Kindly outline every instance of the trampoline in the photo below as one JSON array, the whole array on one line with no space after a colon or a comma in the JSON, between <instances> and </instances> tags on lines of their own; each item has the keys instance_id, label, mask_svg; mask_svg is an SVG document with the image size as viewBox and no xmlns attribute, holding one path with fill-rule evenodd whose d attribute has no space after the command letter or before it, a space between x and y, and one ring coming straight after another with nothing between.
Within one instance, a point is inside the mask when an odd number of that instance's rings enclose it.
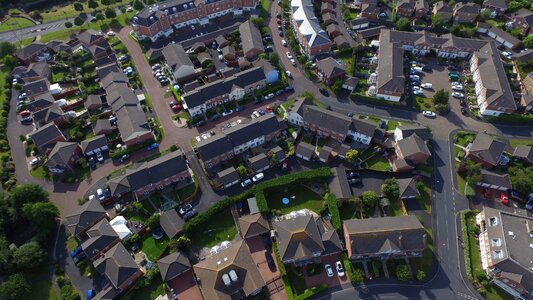
<instances>
[{"instance_id":1,"label":"trampoline","mask_svg":"<svg viewBox=\"0 0 533 300\"><path fill-rule=\"evenodd\" d=\"M152 237L156 240L160 240L162 237L163 239L164 233L161 227L157 227L159 228L154 229L152 233Z\"/></svg>"},{"instance_id":2,"label":"trampoline","mask_svg":"<svg viewBox=\"0 0 533 300\"><path fill-rule=\"evenodd\" d=\"M284 205L288 205L289 203L289 198L284 198L283 197L282 202Z\"/></svg>"},{"instance_id":3,"label":"trampoline","mask_svg":"<svg viewBox=\"0 0 533 300\"><path fill-rule=\"evenodd\" d=\"M162 203L161 208L162 211L166 211L170 210L178 204L174 201L169 200L167 199L166 201Z\"/></svg>"}]
</instances>

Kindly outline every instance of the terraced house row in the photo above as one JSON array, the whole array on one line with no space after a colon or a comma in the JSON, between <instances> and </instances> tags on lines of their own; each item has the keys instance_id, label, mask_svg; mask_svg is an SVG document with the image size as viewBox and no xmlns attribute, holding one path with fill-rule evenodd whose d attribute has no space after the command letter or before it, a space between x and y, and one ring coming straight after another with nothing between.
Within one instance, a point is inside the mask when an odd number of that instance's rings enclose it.
<instances>
[{"instance_id":1,"label":"terraced house row","mask_svg":"<svg viewBox=\"0 0 533 300\"><path fill-rule=\"evenodd\" d=\"M149 38L153 41L162 36L168 36L176 29L195 24L206 25L213 19L227 14L242 15L243 11L248 11L255 8L258 3L254 0L172 0L162 2L146 7L137 13L132 19L132 23L135 34L140 38Z\"/></svg>"},{"instance_id":2,"label":"terraced house row","mask_svg":"<svg viewBox=\"0 0 533 300\"><path fill-rule=\"evenodd\" d=\"M291 0L291 21L294 31L305 56L310 59L311 59L320 54L329 52L331 48L332 43L326 31L321 26L313 10L313 2L310 0Z\"/></svg>"},{"instance_id":3,"label":"terraced house row","mask_svg":"<svg viewBox=\"0 0 533 300\"><path fill-rule=\"evenodd\" d=\"M482 115L497 116L503 113L510 113L516 110L517 108L498 50L492 41L461 38L448 34L437 36L426 31L416 32L406 32L382 29L380 33L380 47L378 55L376 94L378 98L396 102L400 100L405 91L405 79L403 67L404 63L403 56L404 51L408 51L416 55L427 55L431 52L435 52L438 57L469 59L470 67L475 85L478 104Z\"/></svg>"}]
</instances>

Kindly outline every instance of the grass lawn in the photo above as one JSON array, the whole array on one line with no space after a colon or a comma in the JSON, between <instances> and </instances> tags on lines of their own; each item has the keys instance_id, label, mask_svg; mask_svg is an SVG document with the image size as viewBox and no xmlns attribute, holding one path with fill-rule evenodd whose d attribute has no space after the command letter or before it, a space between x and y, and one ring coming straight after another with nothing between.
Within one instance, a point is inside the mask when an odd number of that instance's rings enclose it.
<instances>
[{"instance_id":1,"label":"grass lawn","mask_svg":"<svg viewBox=\"0 0 533 300\"><path fill-rule=\"evenodd\" d=\"M270 209L276 209L281 210L282 215L305 208L318 213L323 206L324 202L323 197L303 185L293 186L268 190L265 195L269 202L268 204ZM290 200L288 205L282 205L282 199L286 197ZM295 195L294 199L291 198Z\"/></svg>"},{"instance_id":2,"label":"grass lawn","mask_svg":"<svg viewBox=\"0 0 533 300\"><path fill-rule=\"evenodd\" d=\"M420 270L424 271L427 274L431 267L433 259L432 250L433 249L432 242L433 242L432 235L432 230L428 228L426 228L426 233L427 237L426 239L428 248L427 249L423 251L423 256L418 258L413 258L409 260L414 273L415 275L418 270Z\"/></svg>"},{"instance_id":3,"label":"grass lawn","mask_svg":"<svg viewBox=\"0 0 533 300\"><path fill-rule=\"evenodd\" d=\"M198 231L193 232L190 237L193 245L197 247L211 247L224 241L233 239L237 233L237 229L233 219L233 216L228 208L217 215L213 216L212 221L206 226L202 228Z\"/></svg>"},{"instance_id":4,"label":"grass lawn","mask_svg":"<svg viewBox=\"0 0 533 300\"><path fill-rule=\"evenodd\" d=\"M427 98L418 96L415 96L415 100L413 103L414 108L419 110L422 111L428 110L431 111L436 111L434 106L433 101L431 98Z\"/></svg>"},{"instance_id":5,"label":"grass lawn","mask_svg":"<svg viewBox=\"0 0 533 300\"><path fill-rule=\"evenodd\" d=\"M529 139L509 139L509 144L510 142L511 147L516 148L516 146L520 145L533 146L533 140Z\"/></svg>"},{"instance_id":6,"label":"grass lawn","mask_svg":"<svg viewBox=\"0 0 533 300\"><path fill-rule=\"evenodd\" d=\"M472 212L468 212L465 216L466 223L468 235L468 240L470 247L470 253L472 273L474 276L479 272L483 272L481 261L479 244L475 237L471 234L477 225L476 226L475 219L475 214Z\"/></svg>"},{"instance_id":7,"label":"grass lawn","mask_svg":"<svg viewBox=\"0 0 533 300\"><path fill-rule=\"evenodd\" d=\"M21 28L28 27L34 25L36 25L32 21L23 17L10 17L0 23L0 32L2 32Z\"/></svg>"},{"instance_id":8,"label":"grass lawn","mask_svg":"<svg viewBox=\"0 0 533 300\"><path fill-rule=\"evenodd\" d=\"M43 19L43 23L46 23L65 18L78 16L81 12L87 13L91 13L94 9L89 8L86 2L81 2L83 5L83 11L75 11L73 5L69 4L67 5L55 6L48 10L41 12ZM118 0L111 2L114 3L108 6L110 7L116 7L116 6L131 2L130 0ZM106 8L98 0L99 6L95 9L99 10L103 10Z\"/></svg>"},{"instance_id":9,"label":"grass lawn","mask_svg":"<svg viewBox=\"0 0 533 300\"><path fill-rule=\"evenodd\" d=\"M163 295L165 293L164 290L164 285L160 276L155 276L152 280L152 281L151 285L145 287L140 289L133 292L132 291L131 300L135 300L156 299L159 295Z\"/></svg>"},{"instance_id":10,"label":"grass lawn","mask_svg":"<svg viewBox=\"0 0 533 300\"><path fill-rule=\"evenodd\" d=\"M70 35L73 31L74 30L68 29L63 29L65 30L60 30L43 34L41 37L40 42L46 43L52 40L64 40L64 41L68 40Z\"/></svg>"},{"instance_id":11,"label":"grass lawn","mask_svg":"<svg viewBox=\"0 0 533 300\"><path fill-rule=\"evenodd\" d=\"M61 299L58 296L54 287L51 280L42 280L44 281L36 282L38 283L32 282L31 292L28 296L28 299L40 299L57 300Z\"/></svg>"},{"instance_id":12,"label":"grass lawn","mask_svg":"<svg viewBox=\"0 0 533 300\"><path fill-rule=\"evenodd\" d=\"M268 13L270 8L270 5L272 1L270 0L261 0L261 6L265 11L266 12Z\"/></svg>"},{"instance_id":13,"label":"grass lawn","mask_svg":"<svg viewBox=\"0 0 533 300\"><path fill-rule=\"evenodd\" d=\"M52 72L52 81L55 82L62 81L65 77L65 72L57 71L59 72Z\"/></svg>"},{"instance_id":14,"label":"grass lawn","mask_svg":"<svg viewBox=\"0 0 533 300\"><path fill-rule=\"evenodd\" d=\"M393 120L389 120L387 124L386 130L388 131L392 130L396 130L394 129L398 126L401 126L402 124L401 122Z\"/></svg>"},{"instance_id":15,"label":"grass lawn","mask_svg":"<svg viewBox=\"0 0 533 300\"><path fill-rule=\"evenodd\" d=\"M465 147L471 142L475 139L476 135L475 133L461 131L457 133L454 138L455 140L455 144Z\"/></svg>"},{"instance_id":16,"label":"grass lawn","mask_svg":"<svg viewBox=\"0 0 533 300\"><path fill-rule=\"evenodd\" d=\"M339 211L341 220L347 220L358 217L360 215L358 214L354 216L354 214L357 208L356 207L355 201L345 201L347 202L342 202L340 206L339 207Z\"/></svg>"},{"instance_id":17,"label":"grass lawn","mask_svg":"<svg viewBox=\"0 0 533 300\"><path fill-rule=\"evenodd\" d=\"M386 159L380 155L376 155L370 159L365 163L367 163L367 167L372 170L383 171L391 171L391 167L387 159Z\"/></svg>"},{"instance_id":18,"label":"grass lawn","mask_svg":"<svg viewBox=\"0 0 533 300\"><path fill-rule=\"evenodd\" d=\"M21 40L17 41L16 44L18 46L23 47L28 45L34 42L35 41L35 37L30 37L32 38L28 38Z\"/></svg>"},{"instance_id":19,"label":"grass lawn","mask_svg":"<svg viewBox=\"0 0 533 300\"><path fill-rule=\"evenodd\" d=\"M141 250L145 253L150 261L154 261L159 257L166 247L168 243L168 239L166 237L160 240L155 240L152 235L149 235L148 237L144 239L141 246Z\"/></svg>"},{"instance_id":20,"label":"grass lawn","mask_svg":"<svg viewBox=\"0 0 533 300\"><path fill-rule=\"evenodd\" d=\"M417 201L420 207L421 208L427 213L431 215L432 211L431 202L431 195L432 191L430 187L426 184L425 183L423 190L420 191L421 196L417 197Z\"/></svg>"},{"instance_id":21,"label":"grass lawn","mask_svg":"<svg viewBox=\"0 0 533 300\"><path fill-rule=\"evenodd\" d=\"M192 195L193 195L196 190L196 181L184 187L177 191L177 196L178 196L180 201L182 201L185 199L186 199Z\"/></svg>"},{"instance_id":22,"label":"grass lawn","mask_svg":"<svg viewBox=\"0 0 533 300\"><path fill-rule=\"evenodd\" d=\"M404 216L404 212L402 209L401 200L396 200L398 201L391 201L391 203L389 207L389 215L392 216Z\"/></svg>"},{"instance_id":23,"label":"grass lawn","mask_svg":"<svg viewBox=\"0 0 533 300\"><path fill-rule=\"evenodd\" d=\"M66 245L67 251L69 252L75 249L78 245L78 243L74 237L72 237L67 240Z\"/></svg>"},{"instance_id":24,"label":"grass lawn","mask_svg":"<svg viewBox=\"0 0 533 300\"><path fill-rule=\"evenodd\" d=\"M307 288L303 274L298 274L298 271L294 268L296 267L289 266L286 268L289 281L294 294L297 295L302 294L306 289ZM303 272L302 268L299 272Z\"/></svg>"},{"instance_id":25,"label":"grass lawn","mask_svg":"<svg viewBox=\"0 0 533 300\"><path fill-rule=\"evenodd\" d=\"M40 166L36 168L32 168L30 171L30 175L36 178L42 179L46 179L48 174L43 166Z\"/></svg>"}]
</instances>

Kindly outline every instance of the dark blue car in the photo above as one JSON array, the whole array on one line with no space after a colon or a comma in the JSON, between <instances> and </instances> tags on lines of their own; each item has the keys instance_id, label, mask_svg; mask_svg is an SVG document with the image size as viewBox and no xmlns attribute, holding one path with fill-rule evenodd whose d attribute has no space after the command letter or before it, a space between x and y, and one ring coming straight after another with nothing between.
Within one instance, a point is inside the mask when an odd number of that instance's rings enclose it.
<instances>
[{"instance_id":1,"label":"dark blue car","mask_svg":"<svg viewBox=\"0 0 533 300\"><path fill-rule=\"evenodd\" d=\"M78 247L71 251L70 254L70 255L72 258L76 256L80 253L82 252L82 250L81 246L78 246Z\"/></svg>"},{"instance_id":2,"label":"dark blue car","mask_svg":"<svg viewBox=\"0 0 533 300\"><path fill-rule=\"evenodd\" d=\"M154 143L152 144L147 147L147 151L150 151L155 149L158 148L158 143Z\"/></svg>"}]
</instances>

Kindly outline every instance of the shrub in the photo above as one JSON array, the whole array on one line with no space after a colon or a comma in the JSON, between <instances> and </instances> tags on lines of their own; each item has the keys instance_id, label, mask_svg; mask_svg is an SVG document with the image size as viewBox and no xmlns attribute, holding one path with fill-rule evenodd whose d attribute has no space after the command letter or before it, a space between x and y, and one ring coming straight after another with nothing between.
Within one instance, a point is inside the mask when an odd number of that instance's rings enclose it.
<instances>
[{"instance_id":1,"label":"shrub","mask_svg":"<svg viewBox=\"0 0 533 300\"><path fill-rule=\"evenodd\" d=\"M291 299L298 300L302 300L310 298L315 295L327 289L329 285L325 284L320 284L318 286L306 289L303 293Z\"/></svg>"},{"instance_id":2,"label":"shrub","mask_svg":"<svg viewBox=\"0 0 533 300\"><path fill-rule=\"evenodd\" d=\"M403 264L397 266L395 271L397 276L398 280L405 281L409 280L410 279L410 275L408 270L407 265Z\"/></svg>"},{"instance_id":3,"label":"shrub","mask_svg":"<svg viewBox=\"0 0 533 300\"><path fill-rule=\"evenodd\" d=\"M426 278L426 275L424 271L420 270L419 269L416 275L417 280L422 281Z\"/></svg>"},{"instance_id":4,"label":"shrub","mask_svg":"<svg viewBox=\"0 0 533 300\"><path fill-rule=\"evenodd\" d=\"M341 220L338 206L338 202L336 196L332 193L328 193L325 197L329 211L331 215L331 222L336 231L341 229Z\"/></svg>"},{"instance_id":5,"label":"shrub","mask_svg":"<svg viewBox=\"0 0 533 300\"><path fill-rule=\"evenodd\" d=\"M466 214L470 212L470 210L464 210L460 212L461 230L464 245L463 250L464 254L463 252L465 263L465 267L468 278L471 280L473 279L472 271L472 267L470 257L470 245L468 237L468 232L466 224Z\"/></svg>"}]
</instances>

